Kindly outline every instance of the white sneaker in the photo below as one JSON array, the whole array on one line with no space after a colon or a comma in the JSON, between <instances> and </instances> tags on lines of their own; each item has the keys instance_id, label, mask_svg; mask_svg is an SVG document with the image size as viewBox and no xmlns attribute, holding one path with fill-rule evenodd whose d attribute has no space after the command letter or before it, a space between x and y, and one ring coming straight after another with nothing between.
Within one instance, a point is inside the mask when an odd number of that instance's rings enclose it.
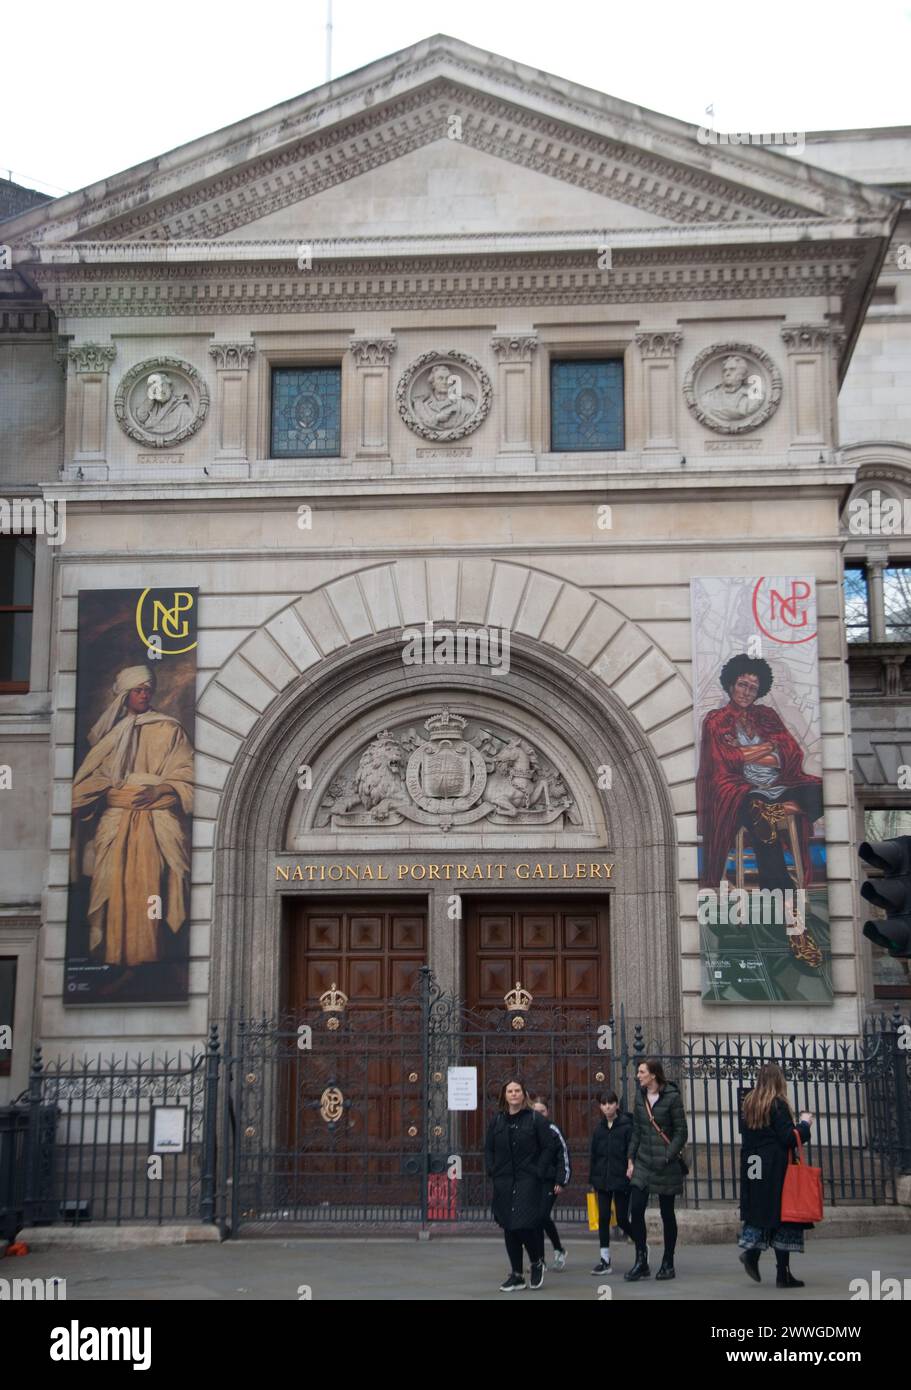
<instances>
[{"instance_id":1,"label":"white sneaker","mask_svg":"<svg viewBox=\"0 0 911 1390\"><path fill-rule=\"evenodd\" d=\"M567 1256L565 1250L554 1251L553 1263L555 1271L562 1271L566 1265Z\"/></svg>"}]
</instances>

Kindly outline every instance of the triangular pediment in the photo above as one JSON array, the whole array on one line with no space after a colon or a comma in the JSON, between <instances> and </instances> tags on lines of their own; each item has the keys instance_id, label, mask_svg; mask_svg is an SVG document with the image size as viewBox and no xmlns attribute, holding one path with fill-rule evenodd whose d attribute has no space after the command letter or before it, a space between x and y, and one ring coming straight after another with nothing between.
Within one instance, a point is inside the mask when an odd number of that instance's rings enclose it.
<instances>
[{"instance_id":1,"label":"triangular pediment","mask_svg":"<svg viewBox=\"0 0 911 1390\"><path fill-rule=\"evenodd\" d=\"M5 239L24 246L82 243L230 241L379 236L544 231L766 224L817 218L841 223L890 217L896 204L886 195L764 147L723 147L701 144L695 127L438 35L298 98L6 223Z\"/></svg>"}]
</instances>

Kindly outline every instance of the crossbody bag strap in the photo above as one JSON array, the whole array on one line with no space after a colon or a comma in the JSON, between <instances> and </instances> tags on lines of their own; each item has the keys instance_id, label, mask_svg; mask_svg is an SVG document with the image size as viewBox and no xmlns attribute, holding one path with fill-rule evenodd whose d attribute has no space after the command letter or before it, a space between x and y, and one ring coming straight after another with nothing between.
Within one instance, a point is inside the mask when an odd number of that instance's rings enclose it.
<instances>
[{"instance_id":1,"label":"crossbody bag strap","mask_svg":"<svg viewBox=\"0 0 911 1390\"><path fill-rule=\"evenodd\" d=\"M653 1117L651 1105L646 1094L644 1101L647 1111L649 1119L653 1127L659 1134L664 1141L666 1145L670 1146L670 1141Z\"/></svg>"}]
</instances>

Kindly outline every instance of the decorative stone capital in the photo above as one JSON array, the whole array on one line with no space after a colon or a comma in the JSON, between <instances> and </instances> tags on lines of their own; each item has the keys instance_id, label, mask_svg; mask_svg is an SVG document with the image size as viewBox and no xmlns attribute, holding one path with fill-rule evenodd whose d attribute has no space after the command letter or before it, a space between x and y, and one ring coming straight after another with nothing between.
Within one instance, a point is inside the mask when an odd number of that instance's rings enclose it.
<instances>
[{"instance_id":1,"label":"decorative stone capital","mask_svg":"<svg viewBox=\"0 0 911 1390\"><path fill-rule=\"evenodd\" d=\"M841 330L831 328L827 325L813 325L803 324L786 326L781 329L781 336L788 353L803 352L823 352L831 342L836 351L845 338Z\"/></svg>"},{"instance_id":2,"label":"decorative stone capital","mask_svg":"<svg viewBox=\"0 0 911 1390\"><path fill-rule=\"evenodd\" d=\"M682 333L677 331L653 332L649 331L635 333L635 340L643 359L670 358L676 357L677 350L682 342Z\"/></svg>"},{"instance_id":3,"label":"decorative stone capital","mask_svg":"<svg viewBox=\"0 0 911 1390\"><path fill-rule=\"evenodd\" d=\"M352 337L349 341L349 348L357 366L390 366L391 357L396 348L397 343L395 337Z\"/></svg>"},{"instance_id":4,"label":"decorative stone capital","mask_svg":"<svg viewBox=\"0 0 911 1390\"><path fill-rule=\"evenodd\" d=\"M73 363L77 372L86 372L108 374L110 367L116 356L116 347L112 345L104 345L88 342L70 347L66 352L66 359Z\"/></svg>"},{"instance_id":5,"label":"decorative stone capital","mask_svg":"<svg viewBox=\"0 0 911 1390\"><path fill-rule=\"evenodd\" d=\"M238 342L210 343L208 351L215 361L217 370L233 369L238 370L247 370L256 349L252 341Z\"/></svg>"},{"instance_id":6,"label":"decorative stone capital","mask_svg":"<svg viewBox=\"0 0 911 1390\"><path fill-rule=\"evenodd\" d=\"M505 333L494 333L491 338L491 348L500 362L530 362L538 346L538 337L536 333L509 334Z\"/></svg>"}]
</instances>

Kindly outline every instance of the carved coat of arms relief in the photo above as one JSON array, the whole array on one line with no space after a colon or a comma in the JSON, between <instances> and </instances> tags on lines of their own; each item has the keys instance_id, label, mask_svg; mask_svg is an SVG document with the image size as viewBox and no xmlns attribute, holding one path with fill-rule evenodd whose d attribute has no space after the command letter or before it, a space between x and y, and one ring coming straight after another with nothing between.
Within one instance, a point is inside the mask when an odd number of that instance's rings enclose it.
<instances>
[{"instance_id":1,"label":"carved coat of arms relief","mask_svg":"<svg viewBox=\"0 0 911 1390\"><path fill-rule=\"evenodd\" d=\"M482 822L502 828L581 821L573 799L559 771L547 762L526 738L472 725L467 718L444 707L424 721L424 737L411 728L380 733L331 784L319 810L316 824L336 830L399 825L405 820L446 831L453 827Z\"/></svg>"}]
</instances>

